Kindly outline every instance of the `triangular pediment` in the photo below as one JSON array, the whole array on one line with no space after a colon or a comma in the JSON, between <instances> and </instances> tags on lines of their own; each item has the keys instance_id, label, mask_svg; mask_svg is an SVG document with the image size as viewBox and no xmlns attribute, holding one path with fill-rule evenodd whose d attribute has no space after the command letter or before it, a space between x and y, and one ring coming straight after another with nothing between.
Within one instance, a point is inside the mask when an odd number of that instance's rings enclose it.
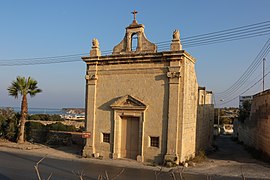
<instances>
[{"instance_id":1,"label":"triangular pediment","mask_svg":"<svg viewBox=\"0 0 270 180\"><path fill-rule=\"evenodd\" d=\"M134 97L130 95L126 95L122 97L121 97L114 102L110 107L113 109L139 109L143 110L147 108L147 105L143 102L137 98Z\"/></svg>"}]
</instances>

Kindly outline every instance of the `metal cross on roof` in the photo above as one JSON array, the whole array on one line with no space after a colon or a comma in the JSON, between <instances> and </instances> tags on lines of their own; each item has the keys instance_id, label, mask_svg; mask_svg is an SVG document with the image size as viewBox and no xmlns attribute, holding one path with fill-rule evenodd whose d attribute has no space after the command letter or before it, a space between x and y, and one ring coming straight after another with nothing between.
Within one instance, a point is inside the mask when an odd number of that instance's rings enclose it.
<instances>
[{"instance_id":1,"label":"metal cross on roof","mask_svg":"<svg viewBox=\"0 0 270 180\"><path fill-rule=\"evenodd\" d=\"M132 12L131 12L134 16L134 20L136 20L136 14L139 13L135 10Z\"/></svg>"}]
</instances>

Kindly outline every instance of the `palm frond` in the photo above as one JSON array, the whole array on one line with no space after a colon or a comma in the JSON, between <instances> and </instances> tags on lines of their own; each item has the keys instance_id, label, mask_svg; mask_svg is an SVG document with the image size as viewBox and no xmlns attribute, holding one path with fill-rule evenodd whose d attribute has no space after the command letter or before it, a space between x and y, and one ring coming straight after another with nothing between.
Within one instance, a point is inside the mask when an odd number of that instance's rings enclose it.
<instances>
[{"instance_id":1,"label":"palm frond","mask_svg":"<svg viewBox=\"0 0 270 180\"><path fill-rule=\"evenodd\" d=\"M28 92L31 97L33 97L38 93L42 92L42 90L40 89L32 89L34 90L29 90Z\"/></svg>"},{"instance_id":2,"label":"palm frond","mask_svg":"<svg viewBox=\"0 0 270 180\"><path fill-rule=\"evenodd\" d=\"M32 97L39 93L43 91L37 87L37 81L33 79L30 77L27 78L18 76L12 83L11 86L9 86L7 90L8 90L10 96L15 96L13 97L18 98L18 94L23 95L21 96L29 94Z\"/></svg>"},{"instance_id":3,"label":"palm frond","mask_svg":"<svg viewBox=\"0 0 270 180\"><path fill-rule=\"evenodd\" d=\"M27 84L28 89L28 93L29 93L31 97L35 96L36 94L42 92L42 90L40 89L38 89L37 85L37 81L33 79L30 77L28 77Z\"/></svg>"}]
</instances>

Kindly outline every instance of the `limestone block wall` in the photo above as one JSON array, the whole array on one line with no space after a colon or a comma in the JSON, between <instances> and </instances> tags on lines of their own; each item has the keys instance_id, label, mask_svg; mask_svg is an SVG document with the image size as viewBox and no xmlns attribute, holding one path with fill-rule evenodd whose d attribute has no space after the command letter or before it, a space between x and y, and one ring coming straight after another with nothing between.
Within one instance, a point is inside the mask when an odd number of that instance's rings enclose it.
<instances>
[{"instance_id":1,"label":"limestone block wall","mask_svg":"<svg viewBox=\"0 0 270 180\"><path fill-rule=\"evenodd\" d=\"M118 98L129 94L141 100L148 105L145 115L144 128L143 132L144 136L143 143L144 151L143 153L145 161L155 160L161 162L166 151L166 144L167 126L166 122L167 118L168 90L168 79L166 76L167 68L164 67L164 64L139 64L119 64L115 65L99 66L97 73L98 81L97 79L96 110L96 134L95 145L100 155L105 157L109 156L112 148L109 143L102 142L102 133L112 133L113 125L113 113L110 105ZM150 136L155 136L160 137L160 147L150 147L149 144Z\"/></svg>"},{"instance_id":2,"label":"limestone block wall","mask_svg":"<svg viewBox=\"0 0 270 180\"><path fill-rule=\"evenodd\" d=\"M251 125L256 124L256 129L254 133L255 144L255 148L263 151L269 155L270 157L270 90L268 90L254 96L252 103L251 113L250 117ZM256 121L256 123L253 122Z\"/></svg>"},{"instance_id":3,"label":"limestone block wall","mask_svg":"<svg viewBox=\"0 0 270 180\"><path fill-rule=\"evenodd\" d=\"M249 119L246 119L243 123L241 122L236 122L235 125L236 125L234 129L235 133L239 140L240 141L244 142L244 144L251 146L266 153L270 156L270 102L270 90L267 90L263 92L255 95L254 96L252 103L251 112Z\"/></svg>"},{"instance_id":4,"label":"limestone block wall","mask_svg":"<svg viewBox=\"0 0 270 180\"><path fill-rule=\"evenodd\" d=\"M213 131L214 113L214 106L211 104L200 104L202 105L198 105L197 116L196 136L196 152L198 153L200 150L204 150L211 146L213 141Z\"/></svg>"},{"instance_id":5,"label":"limestone block wall","mask_svg":"<svg viewBox=\"0 0 270 180\"><path fill-rule=\"evenodd\" d=\"M195 156L196 123L197 111L197 102L198 94L197 96L198 87L195 70L194 62L190 61L189 59L185 58L182 64L182 71L184 75L181 79L181 83L180 88L182 88L180 92L182 97L182 102L180 106L180 112L182 112L183 113L179 113L180 117L180 124L179 126L181 130L178 132L180 133L179 137L179 143L180 161L181 162L185 161Z\"/></svg>"},{"instance_id":6,"label":"limestone block wall","mask_svg":"<svg viewBox=\"0 0 270 180\"><path fill-rule=\"evenodd\" d=\"M199 87L198 94L198 101L197 114L196 133L196 152L197 154L200 150L204 150L211 146L213 141L213 134L214 114L214 106L212 103L212 92L208 91L207 92L205 87Z\"/></svg>"}]
</instances>

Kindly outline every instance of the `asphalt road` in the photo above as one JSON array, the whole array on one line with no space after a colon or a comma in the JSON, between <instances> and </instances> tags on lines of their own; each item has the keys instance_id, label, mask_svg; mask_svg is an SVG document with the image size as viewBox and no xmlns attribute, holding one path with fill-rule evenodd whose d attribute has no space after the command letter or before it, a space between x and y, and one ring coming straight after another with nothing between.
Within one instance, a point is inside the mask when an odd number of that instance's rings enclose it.
<instances>
[{"instance_id":1,"label":"asphalt road","mask_svg":"<svg viewBox=\"0 0 270 180\"><path fill-rule=\"evenodd\" d=\"M98 179L99 175L106 176L106 171L110 179L116 176L120 172L124 169L124 172L115 179L120 180L152 180L174 179L171 172L164 172L158 173L152 170L140 169L136 168L116 167L113 164L109 165L104 165L92 163L87 162L79 160L65 160L49 158L45 158L39 165L39 169L42 179L47 179L50 175L52 173L51 179L64 180L78 180L79 176L75 173L80 174L82 171L84 175L83 178L85 180L94 180ZM32 155L27 155L15 152L0 151L0 180L25 180L38 179L35 170L34 165L43 157ZM185 173L181 175L187 180L196 180L207 179L207 175L197 174L189 174ZM211 177L211 179L241 179L239 178L232 178L217 176L215 177ZM175 179L181 179L179 173L174 173Z\"/></svg>"},{"instance_id":2,"label":"asphalt road","mask_svg":"<svg viewBox=\"0 0 270 180\"><path fill-rule=\"evenodd\" d=\"M77 180L80 178L75 174L83 171L84 175L84 179L95 180L101 175L105 176L105 170L107 173L110 179L111 178L118 174L124 168L124 172L116 179L122 180L123 179L133 180L142 179L156 179L155 171L151 170L139 169L134 168L116 167L111 164L112 166L89 163L78 160L65 160L46 158L39 164L39 168L42 179L47 179L52 172L52 179L64 179ZM0 149L0 180L21 179L26 179L28 180L33 179L37 179L37 175L35 171L34 166L42 157L11 152L1 151ZM171 173L167 172L158 174L158 179L172 179ZM184 175L190 179L200 179L205 176L197 175ZM180 176L177 173L176 176Z\"/></svg>"},{"instance_id":3,"label":"asphalt road","mask_svg":"<svg viewBox=\"0 0 270 180\"><path fill-rule=\"evenodd\" d=\"M125 165L121 165L121 166L113 164L113 161L109 164L96 163L92 161L88 161L87 159L73 159L69 158L63 159L47 157L39 164L39 168L42 179L47 179L50 175L52 173L51 179L79 180L79 176L75 174L80 174L82 171L84 175L84 180L96 180L101 175L105 177L107 172L109 179L111 179L124 169L124 171L120 176L115 179L119 180L146 180L181 179L179 173L172 174L171 171L162 172L160 173L148 168L144 169L136 167L125 167ZM238 179L243 179L240 177L229 177L226 175L232 175L236 170L235 166L231 166L232 169L226 167L230 164L228 160L236 162L235 161L247 162L248 164L244 166L245 170L245 174L249 172L250 163L256 162L252 159L248 153L246 153L240 145L233 142L227 136L221 137L216 141L220 148L218 152L212 154L208 157L216 161L221 159L225 160L226 164L212 168L213 163L207 164L201 164L202 168L198 166L186 169L187 171L182 174L185 180L199 180L208 179L215 180ZM16 180L25 179L29 180L34 179L38 179L34 166L43 156L41 155L37 155L27 151L23 153L20 151L5 149L0 147L0 180L7 180L14 179ZM266 173L264 169L265 167L256 165L255 172L253 167L250 172ZM212 174L206 171L206 169L213 171L219 170L222 171L214 174L225 174L222 176L212 175L208 177L204 174ZM256 175L253 179L257 179ZM250 177L245 179L251 179Z\"/></svg>"}]
</instances>

